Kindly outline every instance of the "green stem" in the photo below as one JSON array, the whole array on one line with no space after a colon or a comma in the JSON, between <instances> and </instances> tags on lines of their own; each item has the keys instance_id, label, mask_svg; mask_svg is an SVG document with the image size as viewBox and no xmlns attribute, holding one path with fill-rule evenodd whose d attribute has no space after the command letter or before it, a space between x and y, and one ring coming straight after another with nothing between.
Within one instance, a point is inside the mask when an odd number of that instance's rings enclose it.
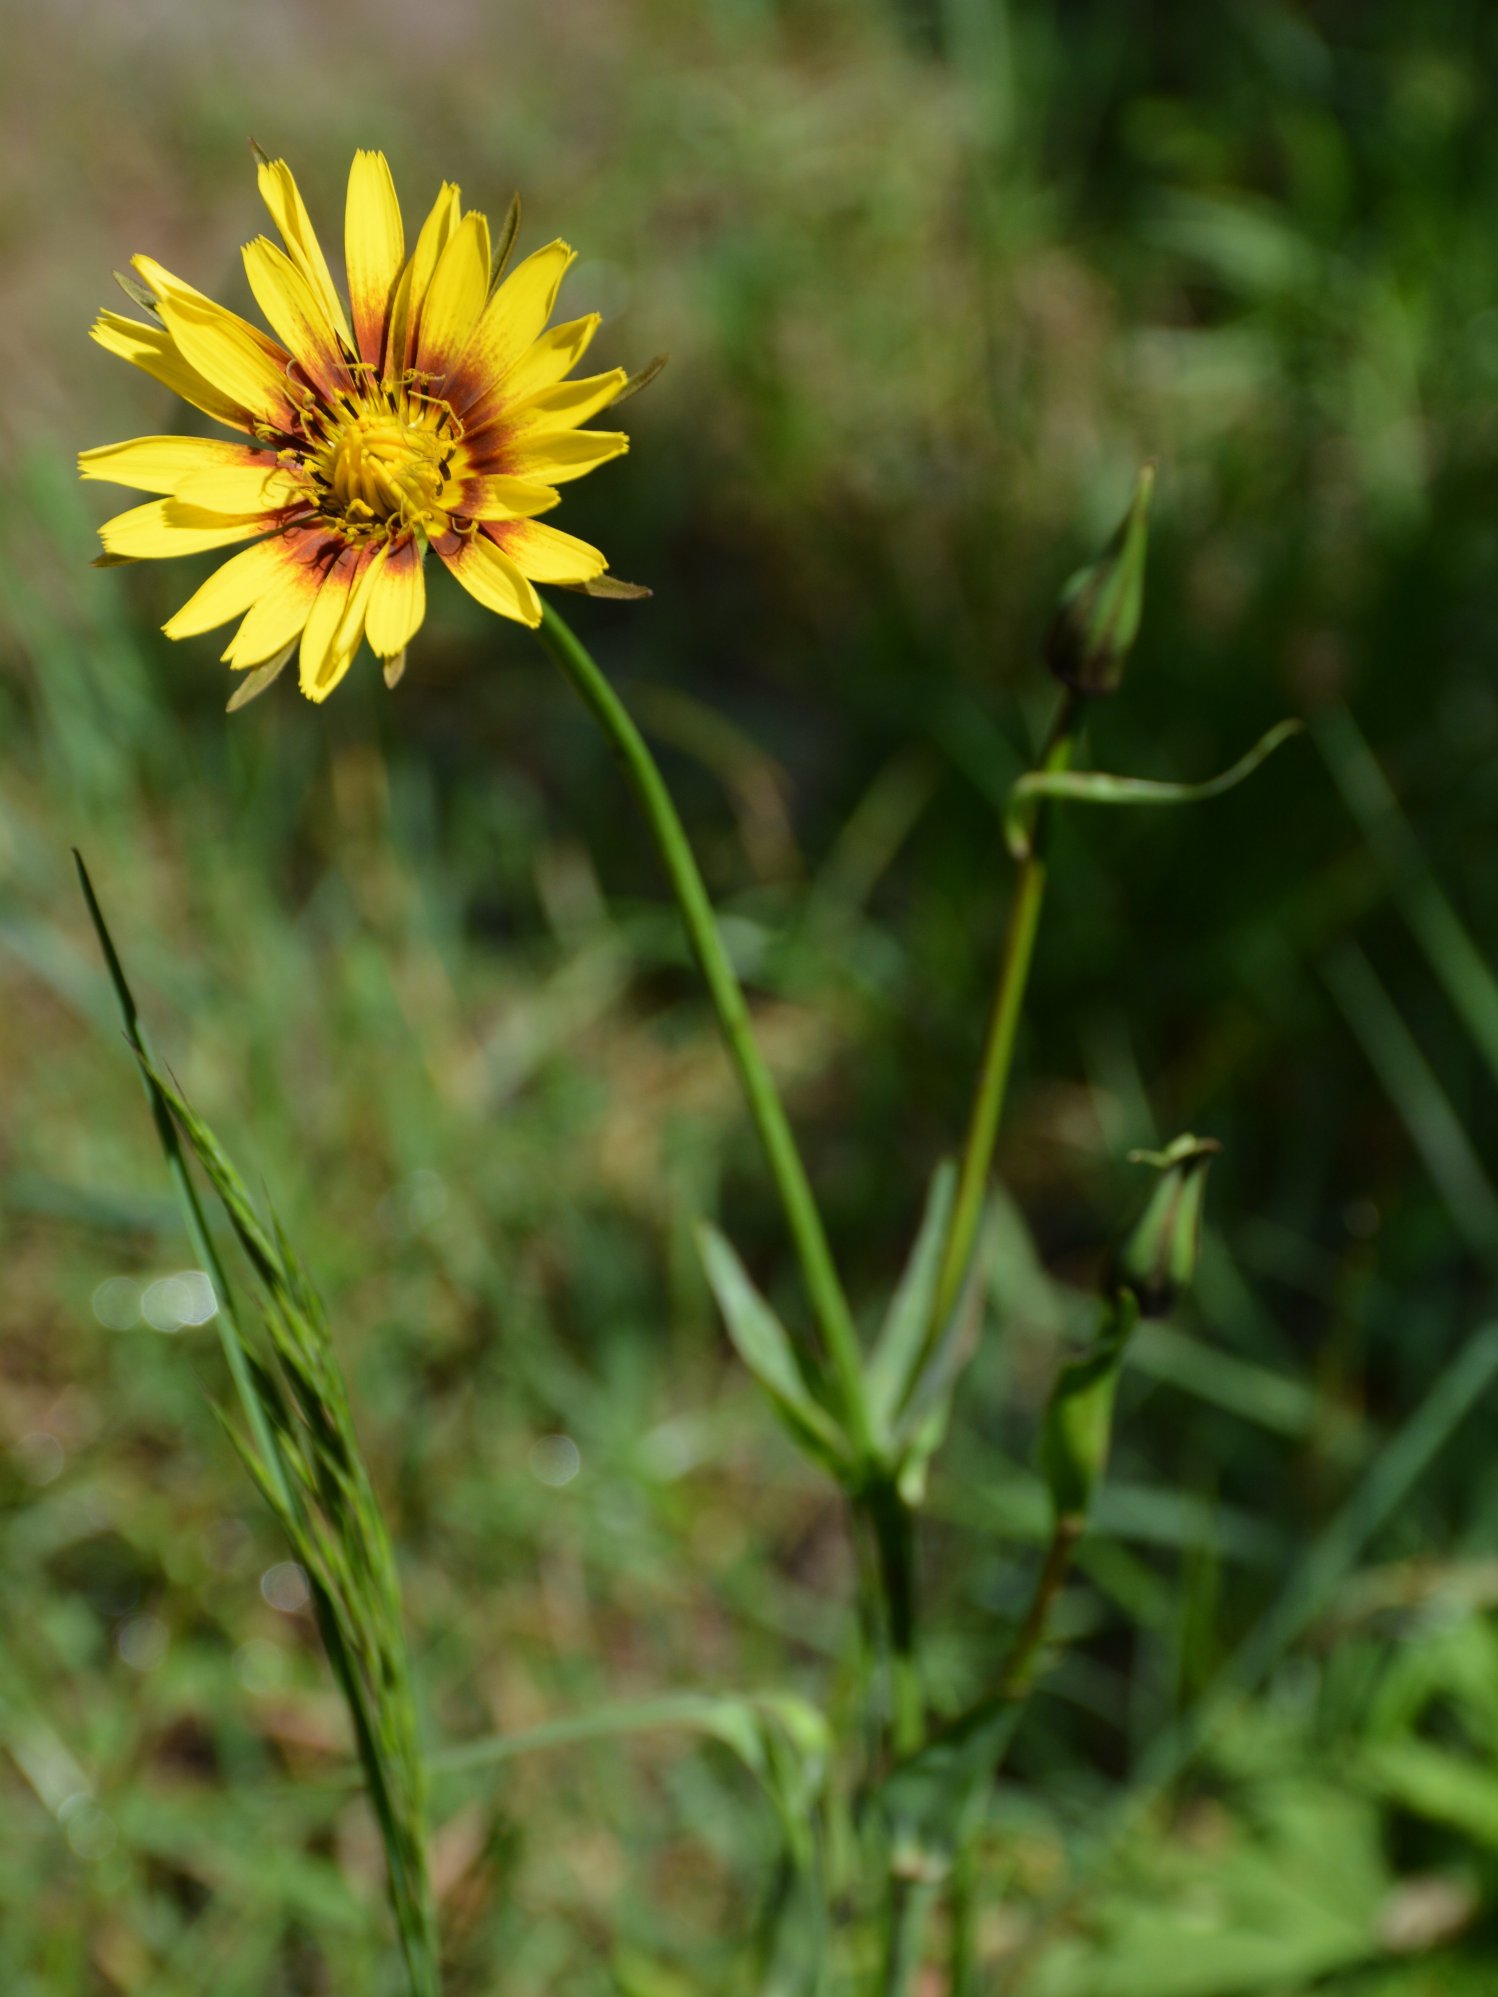
<instances>
[{"instance_id":1,"label":"green stem","mask_svg":"<svg viewBox=\"0 0 1498 1997\"><path fill-rule=\"evenodd\" d=\"M1033 1688L1036 1662L1048 1628L1052 1609L1070 1570L1077 1543L1086 1527L1085 1517L1068 1512L1057 1517L1043 1564L1037 1579L1026 1615L990 1699L995 1706L1022 1707Z\"/></svg>"},{"instance_id":2,"label":"green stem","mask_svg":"<svg viewBox=\"0 0 1498 1997\"><path fill-rule=\"evenodd\" d=\"M871 1439L857 1335L820 1218L785 1112L755 1039L744 994L720 935L714 913L679 815L644 738L601 670L558 612L547 602L537 637L598 722L623 765L652 832L774 1178L798 1256L805 1286L838 1388L844 1422L857 1457L867 1460Z\"/></svg>"},{"instance_id":3,"label":"green stem","mask_svg":"<svg viewBox=\"0 0 1498 1997\"><path fill-rule=\"evenodd\" d=\"M1016 879L976 1089L926 1339L929 1353L957 1306L974 1247L1006 1093L1048 877L1043 837L1046 814L1043 802L1034 808L1027 850ZM874 1516L890 1620L896 1752L913 1753L924 1737L924 1712L915 1647L917 1619L912 1553L912 1521L896 1490L884 1494L890 1518ZM937 1893L932 1882L895 1876L892 1881L883 1971L883 1997L905 1997L919 1975L925 1934ZM1047 773L1067 768L1074 751L1079 702L1069 689L1059 703L1038 768ZM1039 1612L1042 1629L1058 1574ZM1027 1633L1038 1610L1032 1601Z\"/></svg>"},{"instance_id":4,"label":"green stem","mask_svg":"<svg viewBox=\"0 0 1498 1997\"><path fill-rule=\"evenodd\" d=\"M1018 868L976 1091L972 1104L953 1209L938 1280L928 1341L934 1342L956 1306L973 1252L1013 1059L1017 1031L1033 956L1047 878L1044 844L1045 809L1036 807L1028 849ZM1068 690L1059 706L1038 768L1048 774L1068 767L1074 750L1078 699Z\"/></svg>"},{"instance_id":5,"label":"green stem","mask_svg":"<svg viewBox=\"0 0 1498 1997\"><path fill-rule=\"evenodd\" d=\"M975 1760L972 1774L953 1806L951 1893L953 1900L952 1981L954 1996L971 1986L972 1852L987 1788L1005 1757L1034 1684L1036 1664L1056 1601L1070 1569L1075 1547L1087 1523L1078 1513L1058 1517L1022 1624L991 1692L939 1732L937 1741L947 1737ZM882 1997L908 1997L924 1959L926 1933L939 1891L930 1878L895 1873L892 1880L883 1970Z\"/></svg>"},{"instance_id":6,"label":"green stem","mask_svg":"<svg viewBox=\"0 0 1498 1997\"><path fill-rule=\"evenodd\" d=\"M916 1601L914 1585L914 1519L892 1482L880 1480L867 1494L867 1508L874 1532L887 1622L891 1710L890 1743L896 1757L908 1756L918 1748L924 1735L925 1711L916 1651Z\"/></svg>"},{"instance_id":7,"label":"green stem","mask_svg":"<svg viewBox=\"0 0 1498 1997\"><path fill-rule=\"evenodd\" d=\"M977 1866L975 1840L968 1836L961 1841L954 1862L949 1886L950 1932L948 1955L948 1997L974 1997L977 1970L975 1940Z\"/></svg>"},{"instance_id":8,"label":"green stem","mask_svg":"<svg viewBox=\"0 0 1498 1997\"><path fill-rule=\"evenodd\" d=\"M881 1997L910 1997L918 1988L923 1965L925 1935L938 1895L937 1883L925 1877L897 1877L894 1886L881 1981Z\"/></svg>"}]
</instances>

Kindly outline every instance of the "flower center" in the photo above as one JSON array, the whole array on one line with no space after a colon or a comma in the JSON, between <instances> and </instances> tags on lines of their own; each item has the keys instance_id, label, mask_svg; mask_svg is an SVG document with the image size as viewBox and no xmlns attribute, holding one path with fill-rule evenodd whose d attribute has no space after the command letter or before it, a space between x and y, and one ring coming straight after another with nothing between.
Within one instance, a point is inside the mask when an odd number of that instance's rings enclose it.
<instances>
[{"instance_id":1,"label":"flower center","mask_svg":"<svg viewBox=\"0 0 1498 1997\"><path fill-rule=\"evenodd\" d=\"M440 502L457 436L446 404L392 396L394 405L367 403L337 411L326 424L323 438L308 463L323 492L323 510L346 529L393 533L418 528L439 529L446 521Z\"/></svg>"}]
</instances>

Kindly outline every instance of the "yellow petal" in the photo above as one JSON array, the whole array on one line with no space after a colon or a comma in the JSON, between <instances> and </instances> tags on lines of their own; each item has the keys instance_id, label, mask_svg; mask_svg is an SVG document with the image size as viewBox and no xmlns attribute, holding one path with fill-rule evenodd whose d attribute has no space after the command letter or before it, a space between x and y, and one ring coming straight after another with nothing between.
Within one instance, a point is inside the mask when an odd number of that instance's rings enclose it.
<instances>
[{"instance_id":1,"label":"yellow petal","mask_svg":"<svg viewBox=\"0 0 1498 1997\"><path fill-rule=\"evenodd\" d=\"M455 407L464 408L492 390L546 328L563 277L576 256L569 245L559 240L530 255L507 277L487 304L455 372L450 397Z\"/></svg>"},{"instance_id":2,"label":"yellow petal","mask_svg":"<svg viewBox=\"0 0 1498 1997\"><path fill-rule=\"evenodd\" d=\"M425 612L425 586L422 548L414 537L390 556L372 588L366 619L366 632L372 651L385 660L401 653L422 624Z\"/></svg>"},{"instance_id":3,"label":"yellow petal","mask_svg":"<svg viewBox=\"0 0 1498 1997\"><path fill-rule=\"evenodd\" d=\"M604 374L558 385L535 394L517 406L507 407L504 422L510 434L518 438L533 432L575 429L614 401L627 383L628 377L625 369L619 368Z\"/></svg>"},{"instance_id":4,"label":"yellow petal","mask_svg":"<svg viewBox=\"0 0 1498 1997\"><path fill-rule=\"evenodd\" d=\"M301 636L299 655L299 674L302 693L317 701L325 697L325 693L317 691L321 677L327 673L331 653L347 608L359 566L359 555L349 548L335 561L322 578Z\"/></svg>"},{"instance_id":5,"label":"yellow petal","mask_svg":"<svg viewBox=\"0 0 1498 1997\"><path fill-rule=\"evenodd\" d=\"M205 294L168 270L155 259L145 254L137 254L131 258L131 265L139 274L147 289L158 303L162 297L173 295L194 299L200 302L210 302Z\"/></svg>"},{"instance_id":6,"label":"yellow petal","mask_svg":"<svg viewBox=\"0 0 1498 1997\"><path fill-rule=\"evenodd\" d=\"M601 322L600 315L595 313L551 328L536 339L505 376L503 382L503 401L507 408L562 381L582 359Z\"/></svg>"},{"instance_id":7,"label":"yellow petal","mask_svg":"<svg viewBox=\"0 0 1498 1997\"><path fill-rule=\"evenodd\" d=\"M316 702L324 701L347 673L362 641L366 616L371 595L385 567L388 555L388 544L382 544L375 551L362 554L342 612L314 680L309 684L304 678L303 691Z\"/></svg>"},{"instance_id":8,"label":"yellow petal","mask_svg":"<svg viewBox=\"0 0 1498 1997\"><path fill-rule=\"evenodd\" d=\"M289 256L317 295L330 326L351 348L352 338L344 311L303 200L292 173L283 160L263 161L258 168L258 187L285 243Z\"/></svg>"},{"instance_id":9,"label":"yellow petal","mask_svg":"<svg viewBox=\"0 0 1498 1997\"><path fill-rule=\"evenodd\" d=\"M416 246L398 282L392 307L390 335L386 347L384 371L386 380L396 379L407 367L424 299L439 259L460 220L460 189L454 184L444 183L418 235Z\"/></svg>"},{"instance_id":10,"label":"yellow petal","mask_svg":"<svg viewBox=\"0 0 1498 1997\"><path fill-rule=\"evenodd\" d=\"M206 379L189 364L163 327L143 324L106 309L91 330L91 336L102 348L136 365L182 399L227 426L246 431L252 430L254 420L249 411Z\"/></svg>"},{"instance_id":11,"label":"yellow petal","mask_svg":"<svg viewBox=\"0 0 1498 1997\"><path fill-rule=\"evenodd\" d=\"M223 307L169 271L156 260L144 254L136 254L130 261L155 297L158 309L166 300L188 301L210 309L230 320L243 338L258 349L279 370L284 370L288 357L284 349L258 326Z\"/></svg>"},{"instance_id":12,"label":"yellow petal","mask_svg":"<svg viewBox=\"0 0 1498 1997\"><path fill-rule=\"evenodd\" d=\"M372 596L388 563L389 544L381 544L373 553L365 555L318 683L318 698L326 698L347 672L364 638L367 615Z\"/></svg>"},{"instance_id":13,"label":"yellow petal","mask_svg":"<svg viewBox=\"0 0 1498 1997\"><path fill-rule=\"evenodd\" d=\"M541 605L532 586L509 556L504 554L481 529L467 536L450 535L432 545L459 582L485 607L534 628L541 622Z\"/></svg>"},{"instance_id":14,"label":"yellow petal","mask_svg":"<svg viewBox=\"0 0 1498 1997\"><path fill-rule=\"evenodd\" d=\"M523 478L555 485L580 477L629 449L628 433L578 430L536 433L504 454L504 461L511 472Z\"/></svg>"},{"instance_id":15,"label":"yellow petal","mask_svg":"<svg viewBox=\"0 0 1498 1997\"><path fill-rule=\"evenodd\" d=\"M102 480L150 493L173 493L184 479L204 470L253 465L271 467L275 460L231 440L177 436L153 436L138 438L85 451L77 459L81 479Z\"/></svg>"},{"instance_id":16,"label":"yellow petal","mask_svg":"<svg viewBox=\"0 0 1498 1997\"><path fill-rule=\"evenodd\" d=\"M460 497L452 509L476 520L498 520L526 518L548 510L560 502L560 494L546 485L502 474L474 478L462 487Z\"/></svg>"},{"instance_id":17,"label":"yellow petal","mask_svg":"<svg viewBox=\"0 0 1498 1997\"><path fill-rule=\"evenodd\" d=\"M289 470L264 459L258 465L218 466L193 473L177 487L175 496L186 506L236 516L270 512L311 497L310 487Z\"/></svg>"},{"instance_id":18,"label":"yellow petal","mask_svg":"<svg viewBox=\"0 0 1498 1997\"><path fill-rule=\"evenodd\" d=\"M607 570L608 562L601 552L578 538L534 520L516 520L493 529L495 540L526 577L536 582L550 584L573 584L588 581Z\"/></svg>"},{"instance_id":19,"label":"yellow petal","mask_svg":"<svg viewBox=\"0 0 1498 1997\"><path fill-rule=\"evenodd\" d=\"M250 287L263 314L309 379L330 397L351 387L352 382L338 345L338 339L312 286L292 261L263 235L244 246L242 254Z\"/></svg>"},{"instance_id":20,"label":"yellow petal","mask_svg":"<svg viewBox=\"0 0 1498 1997\"><path fill-rule=\"evenodd\" d=\"M284 562L265 593L251 606L222 658L237 670L260 665L297 640L304 628L322 580L322 572L301 548L292 547L293 560Z\"/></svg>"},{"instance_id":21,"label":"yellow petal","mask_svg":"<svg viewBox=\"0 0 1498 1997\"><path fill-rule=\"evenodd\" d=\"M487 219L475 210L464 216L444 247L419 310L415 366L434 375L445 375L466 346L487 300L491 258L490 237Z\"/></svg>"},{"instance_id":22,"label":"yellow petal","mask_svg":"<svg viewBox=\"0 0 1498 1997\"><path fill-rule=\"evenodd\" d=\"M281 575L295 565L295 558L283 538L273 537L241 551L215 571L161 629L169 638L179 639L202 634L246 613L252 605L275 586Z\"/></svg>"},{"instance_id":23,"label":"yellow petal","mask_svg":"<svg viewBox=\"0 0 1498 1997\"><path fill-rule=\"evenodd\" d=\"M345 257L354 329L361 357L374 366L380 362L387 314L404 257L403 223L390 169L383 153L361 150L355 153L348 184L345 226Z\"/></svg>"},{"instance_id":24,"label":"yellow petal","mask_svg":"<svg viewBox=\"0 0 1498 1997\"><path fill-rule=\"evenodd\" d=\"M292 415L285 369L289 357L283 356L279 365L251 335L253 330L235 315L207 300L175 295L161 298L159 308L164 326L191 366L253 415L278 428L288 428Z\"/></svg>"},{"instance_id":25,"label":"yellow petal","mask_svg":"<svg viewBox=\"0 0 1498 1997\"><path fill-rule=\"evenodd\" d=\"M260 537L274 523L261 516L236 520L185 506L172 497L149 501L111 519L98 529L106 553L132 560L177 557Z\"/></svg>"}]
</instances>

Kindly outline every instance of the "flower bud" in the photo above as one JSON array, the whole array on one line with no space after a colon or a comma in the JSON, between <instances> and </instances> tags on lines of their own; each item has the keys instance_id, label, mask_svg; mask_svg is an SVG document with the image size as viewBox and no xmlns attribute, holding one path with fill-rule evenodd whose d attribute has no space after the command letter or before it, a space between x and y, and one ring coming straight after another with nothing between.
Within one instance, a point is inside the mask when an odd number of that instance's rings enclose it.
<instances>
[{"instance_id":1,"label":"flower bud","mask_svg":"<svg viewBox=\"0 0 1498 1997\"><path fill-rule=\"evenodd\" d=\"M1221 1147L1217 1141L1183 1134L1161 1153L1135 1152L1130 1160L1153 1165L1161 1172L1145 1210L1123 1246L1117 1262L1116 1281L1136 1297L1142 1316L1168 1316L1181 1292L1190 1286L1196 1269L1207 1168Z\"/></svg>"},{"instance_id":2,"label":"flower bud","mask_svg":"<svg viewBox=\"0 0 1498 1997\"><path fill-rule=\"evenodd\" d=\"M1195 1273L1206 1168L1221 1146L1216 1141L1185 1134L1160 1153L1131 1153L1132 1160L1153 1164L1161 1174L1145 1211L1119 1253L1100 1328L1091 1345L1061 1368L1045 1412L1040 1447L1040 1462L1057 1520L1080 1532L1087 1518L1095 1490L1105 1470L1110 1446L1116 1393L1130 1338L1141 1316L1164 1315Z\"/></svg>"},{"instance_id":3,"label":"flower bud","mask_svg":"<svg viewBox=\"0 0 1498 1997\"><path fill-rule=\"evenodd\" d=\"M1065 585L1044 645L1045 662L1053 675L1078 694L1095 696L1116 692L1141 622L1150 507L1155 469L1151 460L1140 469L1130 507L1105 551L1094 563L1076 572Z\"/></svg>"}]
</instances>

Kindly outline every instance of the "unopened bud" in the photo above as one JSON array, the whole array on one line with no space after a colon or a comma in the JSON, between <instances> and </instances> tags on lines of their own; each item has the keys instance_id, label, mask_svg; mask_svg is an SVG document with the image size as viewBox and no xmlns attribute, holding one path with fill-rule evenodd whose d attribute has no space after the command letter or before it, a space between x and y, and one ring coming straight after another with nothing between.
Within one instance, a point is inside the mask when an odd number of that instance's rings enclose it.
<instances>
[{"instance_id":1,"label":"unopened bud","mask_svg":"<svg viewBox=\"0 0 1498 1997\"><path fill-rule=\"evenodd\" d=\"M1190 1286L1196 1270L1207 1168L1221 1147L1217 1141L1183 1134L1161 1153L1135 1152L1130 1160L1154 1165L1161 1174L1145 1210L1123 1246L1118 1259L1117 1282L1136 1296L1142 1316L1168 1316L1181 1292Z\"/></svg>"},{"instance_id":2,"label":"unopened bud","mask_svg":"<svg viewBox=\"0 0 1498 1997\"><path fill-rule=\"evenodd\" d=\"M1076 572L1065 585L1044 645L1045 662L1053 675L1078 694L1095 696L1116 692L1141 622L1150 507L1156 468L1151 460L1140 469L1130 507L1105 551L1094 563Z\"/></svg>"}]
</instances>

